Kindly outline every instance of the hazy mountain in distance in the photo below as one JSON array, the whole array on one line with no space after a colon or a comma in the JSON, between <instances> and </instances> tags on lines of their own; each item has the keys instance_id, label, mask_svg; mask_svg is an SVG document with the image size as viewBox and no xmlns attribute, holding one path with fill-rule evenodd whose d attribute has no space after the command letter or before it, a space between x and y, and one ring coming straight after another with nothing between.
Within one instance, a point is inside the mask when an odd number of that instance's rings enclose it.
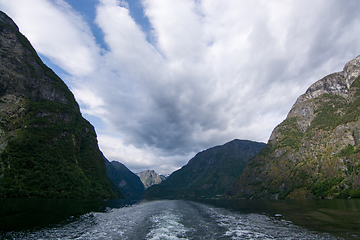
<instances>
[{"instance_id":1,"label":"hazy mountain in distance","mask_svg":"<svg viewBox=\"0 0 360 240\"><path fill-rule=\"evenodd\" d=\"M159 184L166 179L166 176L157 174L154 170L145 170L137 174L137 176L139 176L141 181L146 189L155 184Z\"/></svg>"}]
</instances>

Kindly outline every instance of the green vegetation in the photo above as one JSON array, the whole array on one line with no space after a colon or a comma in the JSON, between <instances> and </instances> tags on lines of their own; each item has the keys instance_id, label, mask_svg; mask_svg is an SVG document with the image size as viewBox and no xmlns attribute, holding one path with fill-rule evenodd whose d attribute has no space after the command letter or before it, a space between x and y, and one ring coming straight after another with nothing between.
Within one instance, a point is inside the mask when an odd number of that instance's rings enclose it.
<instances>
[{"instance_id":1,"label":"green vegetation","mask_svg":"<svg viewBox=\"0 0 360 240\"><path fill-rule=\"evenodd\" d=\"M355 147L349 144L348 143L348 147L347 145L344 149L342 149L339 155L340 157L349 156L353 154L354 154L355 150Z\"/></svg>"},{"instance_id":2,"label":"green vegetation","mask_svg":"<svg viewBox=\"0 0 360 240\"><path fill-rule=\"evenodd\" d=\"M269 142L260 153L250 160L242 175L228 192L229 196L251 198L337 198L360 197L360 185L359 181L360 169L360 135L359 131L360 107L360 77L353 78L349 91L345 88L348 81L347 76L358 75L359 66L359 55L355 61L351 61L352 67L347 69L347 72L331 74L320 80L309 88L306 93L299 98L292 111L284 121L276 127Z\"/></svg>"},{"instance_id":3,"label":"green vegetation","mask_svg":"<svg viewBox=\"0 0 360 240\"><path fill-rule=\"evenodd\" d=\"M297 117L293 117L295 118L291 118L285 119L282 123L280 129L279 127L280 138L277 144L275 145L274 150L279 149L285 147L289 147L293 149L299 150L304 133L299 130L298 127L297 121Z\"/></svg>"},{"instance_id":4,"label":"green vegetation","mask_svg":"<svg viewBox=\"0 0 360 240\"><path fill-rule=\"evenodd\" d=\"M282 133L284 137L282 137L276 146L276 148L291 147L292 149L299 150L299 149L301 145L301 140L304 134L303 133L299 131L295 131L290 129L284 129Z\"/></svg>"},{"instance_id":5,"label":"green vegetation","mask_svg":"<svg viewBox=\"0 0 360 240\"><path fill-rule=\"evenodd\" d=\"M345 194L347 195L345 198L348 196L343 190L342 191L335 188L335 186L337 186L345 179L342 177L338 177L330 179L330 178L327 177L321 181L315 182L307 187L309 188L316 198L324 198L328 196L335 196L335 193L339 194L341 193L342 195Z\"/></svg>"},{"instance_id":6,"label":"green vegetation","mask_svg":"<svg viewBox=\"0 0 360 240\"><path fill-rule=\"evenodd\" d=\"M355 198L360 198L360 190L355 190L348 186L347 188L345 183L344 185L345 177L340 177L330 178L326 177L318 180L314 180L308 183L300 184L295 184L291 185L283 191L276 190L272 187L264 185L264 182L253 184L255 190L250 194L241 194L236 197L241 198L250 198L254 199L269 198L269 196L278 195L278 199L293 198L310 198L323 199L328 197L331 198L337 198L341 199L350 197ZM309 176L306 176L307 173L300 171L299 177L303 176L306 180Z\"/></svg>"},{"instance_id":7,"label":"green vegetation","mask_svg":"<svg viewBox=\"0 0 360 240\"><path fill-rule=\"evenodd\" d=\"M1 37L4 43L10 42L16 44L16 51L11 47L0 48L1 61L7 64L7 68L2 70L1 78L0 95L4 101L1 103L0 114L1 145L0 154L0 197L70 198L117 198L111 188L106 173L105 163L102 154L98 148L94 127L82 117L74 97L65 84L55 73L42 62L28 40L11 25L0 24Z\"/></svg>"},{"instance_id":8,"label":"green vegetation","mask_svg":"<svg viewBox=\"0 0 360 240\"><path fill-rule=\"evenodd\" d=\"M224 145L215 147L199 153L193 158L181 169L173 173L164 181L157 185L154 185L145 190L142 197L159 199L164 198L172 199L181 198L216 198L224 194L225 190L239 177L248 160L254 156L266 145L266 144L243 140L234 140Z\"/></svg>"},{"instance_id":9,"label":"green vegetation","mask_svg":"<svg viewBox=\"0 0 360 240\"><path fill-rule=\"evenodd\" d=\"M265 156L269 155L275 151L275 150L271 143L267 143L269 144L266 144L264 148L256 155L258 156Z\"/></svg>"},{"instance_id":10,"label":"green vegetation","mask_svg":"<svg viewBox=\"0 0 360 240\"><path fill-rule=\"evenodd\" d=\"M144 190L144 186L140 180L139 177L129 170L126 166L119 162L115 161L110 162L105 158L106 173L109 178L114 184L116 188L120 189L122 193L126 198L135 199L140 199L141 195Z\"/></svg>"},{"instance_id":11,"label":"green vegetation","mask_svg":"<svg viewBox=\"0 0 360 240\"><path fill-rule=\"evenodd\" d=\"M316 103L318 106L314 113L316 114L310 126L307 130L307 134L308 134L319 129L325 130L325 131L333 129L341 123L342 119L341 115L337 111L346 107L346 100L342 97L337 95L329 94L324 94L317 99Z\"/></svg>"},{"instance_id":12,"label":"green vegetation","mask_svg":"<svg viewBox=\"0 0 360 240\"><path fill-rule=\"evenodd\" d=\"M342 124L345 124L349 122L357 121L360 116L360 77L357 77L352 84L350 89L353 91L355 91L355 100L352 102L347 106L345 115L342 118Z\"/></svg>"},{"instance_id":13,"label":"green vegetation","mask_svg":"<svg viewBox=\"0 0 360 240\"><path fill-rule=\"evenodd\" d=\"M92 126L70 107L67 105L50 101L44 101L39 103L30 102L25 115L13 128L17 129L16 134L8 143L4 151L0 155L2 162L9 167L4 172L4 176L0 181L0 196L5 197L21 197L74 198L111 198L115 197L110 188L105 173L105 168L101 152L98 149L96 143L96 135ZM45 116L36 117L40 113L46 113ZM65 115L66 120L62 119Z\"/></svg>"},{"instance_id":14,"label":"green vegetation","mask_svg":"<svg viewBox=\"0 0 360 240\"><path fill-rule=\"evenodd\" d=\"M349 193L350 197L355 198L360 198L360 190L351 189L350 191L349 189Z\"/></svg>"},{"instance_id":15,"label":"green vegetation","mask_svg":"<svg viewBox=\"0 0 360 240\"><path fill-rule=\"evenodd\" d=\"M360 96L360 76L356 78L352 83L350 87L350 90L355 91L356 91L355 96Z\"/></svg>"},{"instance_id":16,"label":"green vegetation","mask_svg":"<svg viewBox=\"0 0 360 240\"><path fill-rule=\"evenodd\" d=\"M354 80L354 81L350 87L351 91L355 91L355 99L349 103L342 97L337 95L331 94L323 94L317 101L318 107L315 112L316 115L310 126L307 130L306 134L312 136L312 134L316 129L329 130L333 130L336 126L340 125L344 125L350 122L357 121L360 116L360 76ZM341 117L339 110L345 112Z\"/></svg>"}]
</instances>

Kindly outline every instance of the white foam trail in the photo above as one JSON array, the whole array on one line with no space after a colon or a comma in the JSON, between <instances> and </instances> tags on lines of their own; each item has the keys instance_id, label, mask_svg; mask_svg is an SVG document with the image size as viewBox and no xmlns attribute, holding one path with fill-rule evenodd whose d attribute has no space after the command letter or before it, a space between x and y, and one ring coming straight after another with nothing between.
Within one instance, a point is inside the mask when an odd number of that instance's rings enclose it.
<instances>
[{"instance_id":1,"label":"white foam trail","mask_svg":"<svg viewBox=\"0 0 360 240\"><path fill-rule=\"evenodd\" d=\"M151 218L151 220L154 224L151 230L147 235L146 239L150 240L173 239L189 239L184 237L186 233L190 231L191 229L186 228L183 224L180 223L181 217L179 214L174 214L171 210L167 210L162 212L162 213Z\"/></svg>"},{"instance_id":2,"label":"white foam trail","mask_svg":"<svg viewBox=\"0 0 360 240\"><path fill-rule=\"evenodd\" d=\"M263 214L254 213L250 214L242 214L238 212L233 212L226 209L207 206L208 205L199 204L200 207L209 214L210 218L220 226L227 230L225 232L221 238L228 239L315 239L336 239L329 235L312 232L297 226L288 221L275 219Z\"/></svg>"},{"instance_id":3,"label":"white foam trail","mask_svg":"<svg viewBox=\"0 0 360 240\"><path fill-rule=\"evenodd\" d=\"M150 240L173 239L179 239L183 240L188 239L258 239L336 239L329 235L312 232L297 226L289 222L257 213L245 214L196 202L182 201L173 201L168 200L162 201L145 202L138 204L121 208L114 208L107 212L97 213L90 213L83 215L77 219L54 226L11 234L7 239L119 239L123 240L142 239Z\"/></svg>"}]
</instances>

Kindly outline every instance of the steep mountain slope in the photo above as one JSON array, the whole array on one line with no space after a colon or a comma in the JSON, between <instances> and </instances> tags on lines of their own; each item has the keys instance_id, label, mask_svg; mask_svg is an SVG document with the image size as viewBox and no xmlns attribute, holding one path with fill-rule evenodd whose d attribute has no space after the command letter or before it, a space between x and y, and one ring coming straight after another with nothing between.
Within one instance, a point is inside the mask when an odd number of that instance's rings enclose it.
<instances>
[{"instance_id":1,"label":"steep mountain slope","mask_svg":"<svg viewBox=\"0 0 360 240\"><path fill-rule=\"evenodd\" d=\"M29 42L19 31L15 23L4 13L0 11L0 197L32 197L55 198L112 198L116 197L109 184L102 154L98 148L96 136L93 126L82 117L74 97L62 80L50 69L44 65Z\"/></svg>"},{"instance_id":2,"label":"steep mountain slope","mask_svg":"<svg viewBox=\"0 0 360 240\"><path fill-rule=\"evenodd\" d=\"M154 185L147 189L143 194L144 199L145 198L213 198L223 194L226 189L239 177L248 160L257 154L266 144L243 140L234 140L221 146L218 146L211 148L199 153L184 166L170 175L165 181L158 185Z\"/></svg>"},{"instance_id":3,"label":"steep mountain slope","mask_svg":"<svg viewBox=\"0 0 360 240\"><path fill-rule=\"evenodd\" d=\"M106 174L121 191L125 196L126 198L137 199L141 198L141 195L144 190L144 186L139 177L128 169L125 165L119 162L115 161L109 162L106 158L105 160L105 164L107 169Z\"/></svg>"},{"instance_id":4,"label":"steep mountain slope","mask_svg":"<svg viewBox=\"0 0 360 240\"><path fill-rule=\"evenodd\" d=\"M167 178L163 175L161 175L157 174L154 170L145 170L137 174L137 176L139 176L141 181L146 189L153 185L158 184L159 184Z\"/></svg>"},{"instance_id":5,"label":"steep mountain slope","mask_svg":"<svg viewBox=\"0 0 360 240\"><path fill-rule=\"evenodd\" d=\"M313 84L305 93L299 97L284 121L275 128L266 146L256 157L249 161L240 178L226 194L230 197L266 198L307 198L360 197L360 147L359 143L360 129L360 56L346 64L342 72L334 73L327 76Z\"/></svg>"}]
</instances>

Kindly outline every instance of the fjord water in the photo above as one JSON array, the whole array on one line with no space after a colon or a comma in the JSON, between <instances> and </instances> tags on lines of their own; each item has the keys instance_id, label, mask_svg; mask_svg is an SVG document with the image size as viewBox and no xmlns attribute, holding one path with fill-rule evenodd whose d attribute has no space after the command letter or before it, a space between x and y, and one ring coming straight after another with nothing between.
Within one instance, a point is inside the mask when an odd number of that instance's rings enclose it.
<instances>
[{"instance_id":1,"label":"fjord water","mask_svg":"<svg viewBox=\"0 0 360 240\"><path fill-rule=\"evenodd\" d=\"M360 199L332 200L208 200L196 201L181 200L137 201L111 200L104 201L92 200L54 200L32 199L0 199L0 238L11 239L356 239L360 237ZM281 213L281 217L275 215Z\"/></svg>"}]
</instances>

